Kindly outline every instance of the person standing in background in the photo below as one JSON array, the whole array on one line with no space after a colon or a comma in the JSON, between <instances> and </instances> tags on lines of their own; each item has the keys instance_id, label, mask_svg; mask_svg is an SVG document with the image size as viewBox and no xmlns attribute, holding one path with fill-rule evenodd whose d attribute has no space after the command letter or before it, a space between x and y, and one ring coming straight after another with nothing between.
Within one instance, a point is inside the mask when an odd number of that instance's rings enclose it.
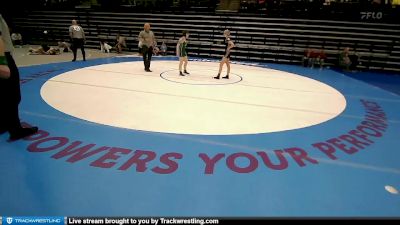
<instances>
[{"instance_id":1,"label":"person standing in background","mask_svg":"<svg viewBox=\"0 0 400 225\"><path fill-rule=\"evenodd\" d=\"M85 40L85 36L83 28L80 26L78 24L76 20L72 20L72 24L69 28L69 34L72 41L72 47L73 55L74 57L72 61L76 61L77 51L78 48L80 48L82 53L83 59L83 61L86 61L85 54L84 46Z\"/></svg>"}]
</instances>

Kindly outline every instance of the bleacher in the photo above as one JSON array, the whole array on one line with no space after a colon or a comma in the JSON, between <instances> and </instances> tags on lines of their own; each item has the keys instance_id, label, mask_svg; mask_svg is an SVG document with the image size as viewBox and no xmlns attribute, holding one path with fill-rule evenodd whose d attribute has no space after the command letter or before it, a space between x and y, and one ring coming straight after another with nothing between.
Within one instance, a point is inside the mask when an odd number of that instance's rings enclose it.
<instances>
[{"instance_id":1,"label":"bleacher","mask_svg":"<svg viewBox=\"0 0 400 225\"><path fill-rule=\"evenodd\" d=\"M194 56L212 58L220 58L224 50L222 30L230 28L232 37L237 47L232 55L232 60L243 60L295 64L301 64L301 59L305 49L309 48L318 49L324 49L328 56L327 65L335 65L339 52L345 47L349 47L360 55L360 69L400 71L400 25L388 24L317 20L252 17L244 17L233 14L210 15L190 14L166 14L98 12L90 10L78 10L74 11L34 11L23 17L15 18L13 23L21 32L27 42L34 44L40 44L46 41L54 45L57 41L68 40L68 29L72 19L78 19L86 33L87 39L86 47L99 49L99 40L106 40L110 43L114 43L117 33L127 37L127 51L138 52L138 46L137 34L142 30L145 22L151 23L152 29L156 36L159 44L163 41L168 45L168 55L175 55L176 42L180 37L182 30L188 30L190 34L190 42L188 46L189 56ZM43 35L44 30L49 31L48 35Z\"/></svg>"}]
</instances>

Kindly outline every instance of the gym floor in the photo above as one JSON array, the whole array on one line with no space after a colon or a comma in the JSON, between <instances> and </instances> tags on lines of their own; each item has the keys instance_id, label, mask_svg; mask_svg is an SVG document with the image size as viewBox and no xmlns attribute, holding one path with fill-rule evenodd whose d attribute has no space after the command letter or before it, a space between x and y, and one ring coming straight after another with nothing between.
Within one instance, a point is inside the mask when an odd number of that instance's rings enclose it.
<instances>
[{"instance_id":1,"label":"gym floor","mask_svg":"<svg viewBox=\"0 0 400 225\"><path fill-rule=\"evenodd\" d=\"M7 133L0 135L0 211L3 216L166 216L243 217L400 217L400 153L398 149L400 145L400 76L360 72L346 74L336 70L267 63L232 62L230 79L212 79L218 72L219 61L191 58L188 64L189 76L179 76L177 57L153 57L150 74L144 71L142 59L138 56L101 53L97 50L88 50L87 61L71 62L71 52L53 56L27 55L27 47L16 49L15 56L21 75L22 101L20 105L20 116L25 126L38 126L40 130L36 135L10 143Z\"/></svg>"}]
</instances>

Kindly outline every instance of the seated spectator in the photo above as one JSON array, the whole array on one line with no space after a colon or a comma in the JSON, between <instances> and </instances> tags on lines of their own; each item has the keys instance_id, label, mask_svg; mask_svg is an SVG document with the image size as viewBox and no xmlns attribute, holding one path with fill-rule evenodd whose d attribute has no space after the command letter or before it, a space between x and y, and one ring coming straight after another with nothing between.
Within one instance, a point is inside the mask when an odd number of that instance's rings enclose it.
<instances>
[{"instance_id":1,"label":"seated spectator","mask_svg":"<svg viewBox=\"0 0 400 225\"><path fill-rule=\"evenodd\" d=\"M32 48L29 49L29 54L34 55L55 55L60 54L60 49L58 48L50 47L46 44L44 44L40 47L36 49Z\"/></svg>"},{"instance_id":2,"label":"seated spectator","mask_svg":"<svg viewBox=\"0 0 400 225\"><path fill-rule=\"evenodd\" d=\"M350 53L348 57L349 57L350 61L351 61L350 70L355 71L357 70L357 66L360 64L359 59L360 58L358 53L356 53L355 50L353 54Z\"/></svg>"},{"instance_id":3,"label":"seated spectator","mask_svg":"<svg viewBox=\"0 0 400 225\"><path fill-rule=\"evenodd\" d=\"M320 50L315 52L314 55L315 57L314 64L317 63L319 64L320 68L323 68L325 61L327 58L327 57L324 50L322 49Z\"/></svg>"},{"instance_id":4,"label":"seated spectator","mask_svg":"<svg viewBox=\"0 0 400 225\"><path fill-rule=\"evenodd\" d=\"M62 42L58 42L58 48L64 49L63 50L63 52L69 52L71 45L70 43L64 41Z\"/></svg>"},{"instance_id":5,"label":"seated spectator","mask_svg":"<svg viewBox=\"0 0 400 225\"><path fill-rule=\"evenodd\" d=\"M306 49L304 53L303 60L303 66L310 67L312 67L312 69L317 62L321 68L323 68L326 58L327 58L325 53L323 49L321 50L310 49Z\"/></svg>"},{"instance_id":6,"label":"seated spectator","mask_svg":"<svg viewBox=\"0 0 400 225\"><path fill-rule=\"evenodd\" d=\"M122 48L125 47L126 47L126 38L122 36L119 34L117 34L116 40L116 44L115 46L117 53L121 53L122 52Z\"/></svg>"},{"instance_id":7,"label":"seated spectator","mask_svg":"<svg viewBox=\"0 0 400 225\"><path fill-rule=\"evenodd\" d=\"M160 47L160 54L163 56L165 56L167 51L167 46L164 41L163 43L162 41L162 45Z\"/></svg>"},{"instance_id":8,"label":"seated spectator","mask_svg":"<svg viewBox=\"0 0 400 225\"><path fill-rule=\"evenodd\" d=\"M22 47L22 35L19 33L12 33L11 36L12 41L14 46L17 46Z\"/></svg>"},{"instance_id":9,"label":"seated spectator","mask_svg":"<svg viewBox=\"0 0 400 225\"><path fill-rule=\"evenodd\" d=\"M314 63L315 63L319 54L317 50L311 49L307 49L304 51L303 62L303 66L308 67L314 67Z\"/></svg>"},{"instance_id":10,"label":"seated spectator","mask_svg":"<svg viewBox=\"0 0 400 225\"><path fill-rule=\"evenodd\" d=\"M100 44L101 52L105 52L110 53L110 50L113 48L105 41L100 41Z\"/></svg>"},{"instance_id":11,"label":"seated spectator","mask_svg":"<svg viewBox=\"0 0 400 225\"><path fill-rule=\"evenodd\" d=\"M349 70L352 63L352 62L349 56L349 48L347 47L339 54L339 58L338 62L340 67L346 69L344 70Z\"/></svg>"},{"instance_id":12,"label":"seated spectator","mask_svg":"<svg viewBox=\"0 0 400 225\"><path fill-rule=\"evenodd\" d=\"M308 67L310 63L310 61L311 49L306 49L304 52L302 61L302 65L305 67Z\"/></svg>"}]
</instances>

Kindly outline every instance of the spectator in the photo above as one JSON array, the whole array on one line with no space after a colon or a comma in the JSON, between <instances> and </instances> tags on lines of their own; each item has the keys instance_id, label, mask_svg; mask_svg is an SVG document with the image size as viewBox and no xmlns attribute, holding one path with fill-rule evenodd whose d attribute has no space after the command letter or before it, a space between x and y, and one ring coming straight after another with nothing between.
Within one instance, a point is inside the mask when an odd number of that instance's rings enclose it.
<instances>
[{"instance_id":1,"label":"spectator","mask_svg":"<svg viewBox=\"0 0 400 225\"><path fill-rule=\"evenodd\" d=\"M302 63L302 64L304 67L308 67L311 63L311 57L310 59L311 53L311 49L306 49L304 52Z\"/></svg>"},{"instance_id":2,"label":"spectator","mask_svg":"<svg viewBox=\"0 0 400 225\"><path fill-rule=\"evenodd\" d=\"M339 58L339 65L340 67L346 69L344 70L349 70L352 63L351 59L350 61L349 52L349 48L347 47L340 53Z\"/></svg>"},{"instance_id":3,"label":"spectator","mask_svg":"<svg viewBox=\"0 0 400 225\"><path fill-rule=\"evenodd\" d=\"M100 41L100 44L101 52L105 53L104 52L110 53L110 50L113 48L105 41Z\"/></svg>"},{"instance_id":4,"label":"spectator","mask_svg":"<svg viewBox=\"0 0 400 225\"><path fill-rule=\"evenodd\" d=\"M312 67L312 69L317 62L321 68L323 68L325 60L327 58L325 53L323 49L322 50L310 49L306 49L304 53L303 60L303 66L310 67Z\"/></svg>"},{"instance_id":5,"label":"spectator","mask_svg":"<svg viewBox=\"0 0 400 225\"><path fill-rule=\"evenodd\" d=\"M29 49L29 53L32 55L56 55L61 53L59 48L50 47L46 44L44 44L40 47L36 49L31 48Z\"/></svg>"},{"instance_id":6,"label":"spectator","mask_svg":"<svg viewBox=\"0 0 400 225\"><path fill-rule=\"evenodd\" d=\"M353 54L349 54L349 58L351 62L350 69L350 70L355 71L359 68L356 67L360 64L359 60L360 56L359 55L355 50Z\"/></svg>"},{"instance_id":7,"label":"spectator","mask_svg":"<svg viewBox=\"0 0 400 225\"><path fill-rule=\"evenodd\" d=\"M165 56L167 52L167 44L166 46L165 42L162 42L161 46L160 47L160 54L163 56Z\"/></svg>"},{"instance_id":8,"label":"spectator","mask_svg":"<svg viewBox=\"0 0 400 225\"><path fill-rule=\"evenodd\" d=\"M122 48L127 46L126 43L126 38L122 36L119 34L117 34L116 39L116 46L115 46L117 53L121 53L122 52Z\"/></svg>"},{"instance_id":9,"label":"spectator","mask_svg":"<svg viewBox=\"0 0 400 225\"><path fill-rule=\"evenodd\" d=\"M70 48L71 48L71 44L67 42L64 41L62 42L59 41L58 43L58 47L64 50L62 51L65 52L69 52Z\"/></svg>"},{"instance_id":10,"label":"spectator","mask_svg":"<svg viewBox=\"0 0 400 225\"><path fill-rule=\"evenodd\" d=\"M322 51L321 49L317 58L317 62L319 63L321 69L322 68L324 67L325 60L327 59L327 57L325 53L324 49L322 49Z\"/></svg>"},{"instance_id":11,"label":"spectator","mask_svg":"<svg viewBox=\"0 0 400 225\"><path fill-rule=\"evenodd\" d=\"M22 47L22 35L19 33L12 33L11 36L12 41L14 46L17 46Z\"/></svg>"}]
</instances>

